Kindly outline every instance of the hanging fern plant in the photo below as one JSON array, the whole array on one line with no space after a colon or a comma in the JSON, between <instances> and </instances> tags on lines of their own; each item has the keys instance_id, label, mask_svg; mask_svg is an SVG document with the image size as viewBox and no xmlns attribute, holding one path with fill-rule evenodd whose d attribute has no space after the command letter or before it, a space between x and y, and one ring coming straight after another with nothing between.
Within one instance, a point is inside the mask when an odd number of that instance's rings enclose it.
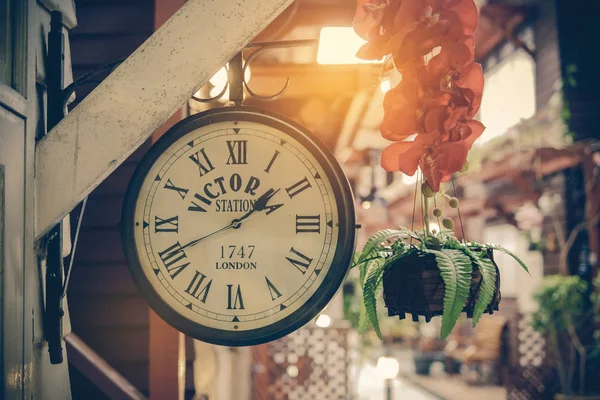
<instances>
[{"instance_id":1,"label":"hanging fern plant","mask_svg":"<svg viewBox=\"0 0 600 400\"><path fill-rule=\"evenodd\" d=\"M492 258L492 251L501 251L511 256L528 272L526 265L515 255L503 247L491 244L467 243L460 242L450 231L434 232L421 232L402 229L380 231L371 237L360 253L356 256L354 266L360 269L360 281L363 291L364 306L359 327L363 331L372 326L379 337L382 338L377 311L377 297L382 285L389 316L398 314L402 320L408 312L415 319L422 314L428 320L437 315L442 315L441 338L445 338L450 334L462 312L466 312L473 320L474 327L485 312L491 313L496 310L500 299L498 269Z\"/></svg>"}]
</instances>

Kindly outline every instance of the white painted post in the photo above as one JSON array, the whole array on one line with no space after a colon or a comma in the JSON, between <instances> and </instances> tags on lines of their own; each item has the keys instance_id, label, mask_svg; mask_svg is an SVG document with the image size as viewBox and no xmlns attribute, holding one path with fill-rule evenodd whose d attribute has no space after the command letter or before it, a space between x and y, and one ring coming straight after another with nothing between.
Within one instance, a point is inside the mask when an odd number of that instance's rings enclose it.
<instances>
[{"instance_id":1,"label":"white painted post","mask_svg":"<svg viewBox=\"0 0 600 400\"><path fill-rule=\"evenodd\" d=\"M36 206L36 238L40 237L98 185L201 87L208 79L290 4L294 0L190 0L91 93L36 146L35 202Z\"/></svg>"}]
</instances>

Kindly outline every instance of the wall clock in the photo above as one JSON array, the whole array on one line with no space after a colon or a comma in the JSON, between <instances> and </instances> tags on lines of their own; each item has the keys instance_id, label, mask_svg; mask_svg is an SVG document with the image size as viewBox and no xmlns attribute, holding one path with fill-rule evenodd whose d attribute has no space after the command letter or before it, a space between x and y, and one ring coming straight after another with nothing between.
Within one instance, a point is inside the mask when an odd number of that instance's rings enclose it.
<instances>
[{"instance_id":1,"label":"wall clock","mask_svg":"<svg viewBox=\"0 0 600 400\"><path fill-rule=\"evenodd\" d=\"M209 343L231 346L254 345L277 339L306 324L327 305L345 278L355 247L355 219L352 193L346 178L335 159L322 143L303 127L285 118L251 107L232 107L212 110L185 119L168 131L147 153L136 170L128 189L122 214L124 248L129 267L135 281L152 308L166 321L183 333Z\"/></svg>"}]
</instances>

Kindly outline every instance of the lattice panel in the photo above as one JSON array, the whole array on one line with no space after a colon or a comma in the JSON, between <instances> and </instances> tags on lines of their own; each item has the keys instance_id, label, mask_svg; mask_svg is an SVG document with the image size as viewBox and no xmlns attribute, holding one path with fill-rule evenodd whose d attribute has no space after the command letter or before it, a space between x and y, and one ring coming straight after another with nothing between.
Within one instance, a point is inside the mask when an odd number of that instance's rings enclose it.
<instances>
[{"instance_id":1,"label":"lattice panel","mask_svg":"<svg viewBox=\"0 0 600 400\"><path fill-rule=\"evenodd\" d=\"M308 327L299 330L281 339L253 349L254 371L253 375L254 391L254 400L346 400L348 396L347 371L348 367L347 338L348 329L343 328L334 328L324 329Z\"/></svg>"},{"instance_id":2,"label":"lattice panel","mask_svg":"<svg viewBox=\"0 0 600 400\"><path fill-rule=\"evenodd\" d=\"M548 366L548 360L545 349L546 345L545 341L542 336L531 327L531 316L522 316L518 323L518 343L519 354L518 365L512 366L509 371L510 381L507 387L507 400L540 400L549 398L550 394L555 392L557 384L555 374L552 368Z\"/></svg>"},{"instance_id":3,"label":"lattice panel","mask_svg":"<svg viewBox=\"0 0 600 400\"><path fill-rule=\"evenodd\" d=\"M541 335L532 328L531 323L532 319L531 316L523 316L518 323L519 335L518 334L519 342L519 364L523 367L540 367L542 364L545 357L545 341Z\"/></svg>"}]
</instances>

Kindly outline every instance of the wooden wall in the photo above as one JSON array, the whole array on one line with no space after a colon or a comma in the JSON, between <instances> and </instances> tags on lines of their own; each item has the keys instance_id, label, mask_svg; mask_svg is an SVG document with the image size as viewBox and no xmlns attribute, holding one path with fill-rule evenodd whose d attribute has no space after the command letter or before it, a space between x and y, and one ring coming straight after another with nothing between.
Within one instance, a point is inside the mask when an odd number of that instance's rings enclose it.
<instances>
[{"instance_id":1,"label":"wooden wall","mask_svg":"<svg viewBox=\"0 0 600 400\"><path fill-rule=\"evenodd\" d=\"M597 20L597 16L600 11L600 2L585 0L555 0L557 5L557 23L559 35L561 66L564 83L565 110L567 111L569 129L576 140L589 139L600 140L600 131L597 126L597 114L600 107L600 99L598 95L600 88L600 80L597 73L600 56L597 50L600 33L600 25Z\"/></svg>"},{"instance_id":2,"label":"wooden wall","mask_svg":"<svg viewBox=\"0 0 600 400\"><path fill-rule=\"evenodd\" d=\"M144 298L139 295L125 263L120 236L120 220L123 197L130 179L139 161L149 146L143 145L90 195L84 217L68 297L73 332L80 336L86 343L142 392L148 394L148 307ZM71 33L71 46L74 74L76 78L101 65L132 53L154 31L154 13L153 0L76 0L78 25ZM71 376L74 399L95 398L100 394L79 373L72 371ZM90 85L78 90L75 107L96 85Z\"/></svg>"},{"instance_id":3,"label":"wooden wall","mask_svg":"<svg viewBox=\"0 0 600 400\"><path fill-rule=\"evenodd\" d=\"M556 92L560 90L561 80L560 58L559 53L558 36L556 23L556 8L553 0L549 0L538 1L534 17L535 21L534 25L534 29L536 72L536 105L538 110L542 109Z\"/></svg>"}]
</instances>

